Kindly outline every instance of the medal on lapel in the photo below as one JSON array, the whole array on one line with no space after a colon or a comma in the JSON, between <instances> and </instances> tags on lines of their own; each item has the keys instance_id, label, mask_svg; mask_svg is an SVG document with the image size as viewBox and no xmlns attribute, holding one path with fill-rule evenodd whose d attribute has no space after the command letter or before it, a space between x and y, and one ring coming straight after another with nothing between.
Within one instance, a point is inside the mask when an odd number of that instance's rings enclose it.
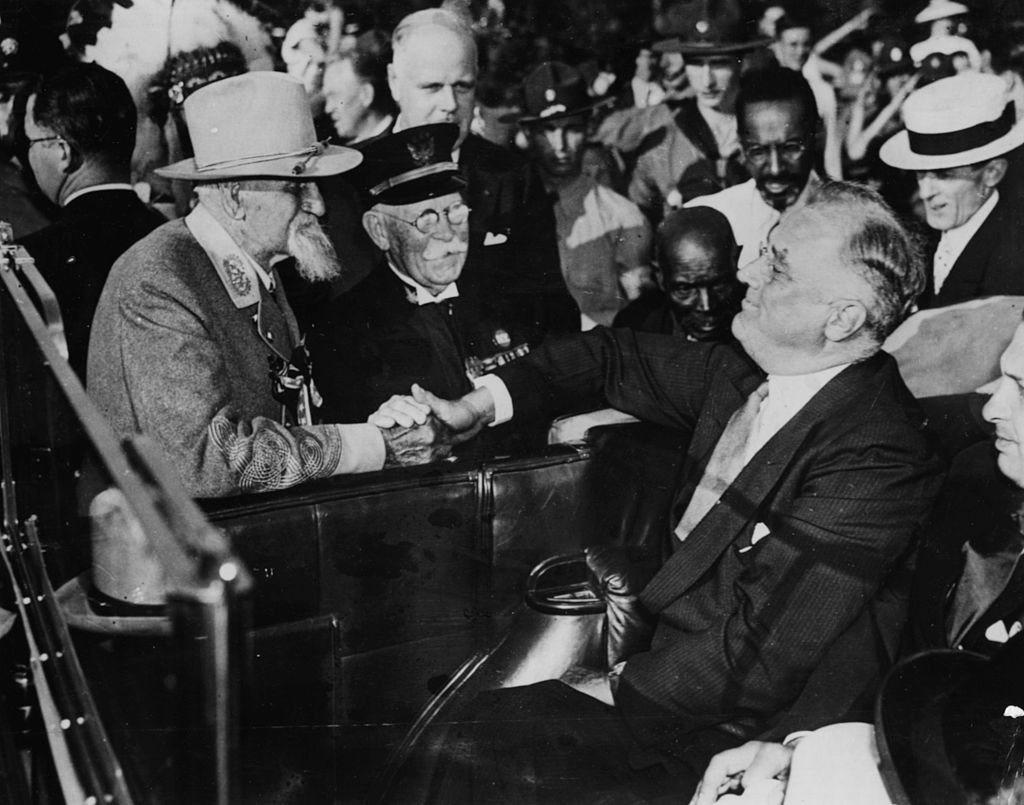
<instances>
[{"instance_id":1,"label":"medal on lapel","mask_svg":"<svg viewBox=\"0 0 1024 805\"><path fill-rule=\"evenodd\" d=\"M304 340L293 351L290 361L285 361L280 355L268 356L273 396L294 415L296 423L301 426L309 426L314 424L314 410L322 406L322 399L317 390L312 375L312 365Z\"/></svg>"}]
</instances>

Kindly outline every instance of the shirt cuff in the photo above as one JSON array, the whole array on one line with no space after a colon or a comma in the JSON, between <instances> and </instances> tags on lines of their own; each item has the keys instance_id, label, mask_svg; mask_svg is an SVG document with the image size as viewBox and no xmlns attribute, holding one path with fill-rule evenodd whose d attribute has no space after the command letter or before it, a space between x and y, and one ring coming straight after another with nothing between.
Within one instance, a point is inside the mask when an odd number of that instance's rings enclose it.
<instances>
[{"instance_id":1,"label":"shirt cuff","mask_svg":"<svg viewBox=\"0 0 1024 805\"><path fill-rule=\"evenodd\" d=\"M342 450L341 459L334 474L343 474L375 471L383 468L386 456L385 444L380 429L369 423L353 424L336 425L342 441Z\"/></svg>"},{"instance_id":2,"label":"shirt cuff","mask_svg":"<svg viewBox=\"0 0 1024 805\"><path fill-rule=\"evenodd\" d=\"M515 414L512 399L506 385L501 378L492 374L486 374L472 379L475 388L486 388L491 394L494 405L494 419L488 426L492 427L503 424L511 420Z\"/></svg>"}]
</instances>

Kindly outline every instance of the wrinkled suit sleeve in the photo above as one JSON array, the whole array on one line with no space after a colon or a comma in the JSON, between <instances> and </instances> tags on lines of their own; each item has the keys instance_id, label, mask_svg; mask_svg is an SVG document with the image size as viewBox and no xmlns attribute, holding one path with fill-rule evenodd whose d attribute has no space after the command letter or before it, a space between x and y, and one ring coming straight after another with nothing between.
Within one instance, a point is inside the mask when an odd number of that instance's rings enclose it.
<instances>
[{"instance_id":1,"label":"wrinkled suit sleeve","mask_svg":"<svg viewBox=\"0 0 1024 805\"><path fill-rule=\"evenodd\" d=\"M383 439L372 425L324 425L308 427L286 427L268 417L243 418L232 403L223 354L205 325L194 312L200 306L189 303L194 292L169 275L158 286L143 281L129 287L119 300L119 343L128 392L141 430L156 439L166 451L190 493L196 496L215 496L276 489L335 474L380 469L385 459Z\"/></svg>"}]
</instances>

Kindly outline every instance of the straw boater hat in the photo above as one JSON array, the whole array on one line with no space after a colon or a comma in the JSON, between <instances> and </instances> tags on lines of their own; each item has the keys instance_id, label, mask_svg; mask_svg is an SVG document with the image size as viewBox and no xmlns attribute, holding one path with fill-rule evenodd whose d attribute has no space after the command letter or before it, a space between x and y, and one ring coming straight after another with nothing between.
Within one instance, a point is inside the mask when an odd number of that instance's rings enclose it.
<instances>
[{"instance_id":1,"label":"straw boater hat","mask_svg":"<svg viewBox=\"0 0 1024 805\"><path fill-rule=\"evenodd\" d=\"M963 4L949 0L932 0L929 4L914 17L914 22L922 24L969 13L969 8Z\"/></svg>"},{"instance_id":2,"label":"straw boater hat","mask_svg":"<svg viewBox=\"0 0 1024 805\"><path fill-rule=\"evenodd\" d=\"M196 91L184 101L184 115L196 156L156 170L163 177L193 181L216 181L241 178L317 179L338 174L356 167L362 161L359 152L349 148L318 143L305 89L298 80L278 72L251 72L212 83Z\"/></svg>"},{"instance_id":3,"label":"straw boater hat","mask_svg":"<svg viewBox=\"0 0 1024 805\"><path fill-rule=\"evenodd\" d=\"M1007 86L999 76L975 73L965 73L937 81L911 93L903 107L903 117L906 128L885 142L880 151L880 157L887 165L906 170L938 170L979 163L1005 154L1024 143L1024 125L1017 124L1014 104L1008 99Z\"/></svg>"},{"instance_id":4,"label":"straw boater hat","mask_svg":"<svg viewBox=\"0 0 1024 805\"><path fill-rule=\"evenodd\" d=\"M557 61L543 62L527 76L523 85L524 94L523 115L503 116L503 121L515 120L524 125L543 123L585 114L614 100L610 98L593 99L588 94L586 84L581 74L573 67Z\"/></svg>"}]
</instances>

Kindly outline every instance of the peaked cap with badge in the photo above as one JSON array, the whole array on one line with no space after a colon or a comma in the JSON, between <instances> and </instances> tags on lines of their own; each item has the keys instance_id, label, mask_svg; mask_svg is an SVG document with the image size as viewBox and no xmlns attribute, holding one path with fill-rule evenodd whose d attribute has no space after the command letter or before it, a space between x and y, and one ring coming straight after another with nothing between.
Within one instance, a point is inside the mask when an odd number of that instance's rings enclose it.
<instances>
[{"instance_id":1,"label":"peaked cap with badge","mask_svg":"<svg viewBox=\"0 0 1024 805\"><path fill-rule=\"evenodd\" d=\"M656 43L652 48L654 52L661 53L669 52L691 57L708 57L740 54L770 44L768 39L750 39L744 35L742 20L723 4L706 1L700 13L687 23L687 27L676 35Z\"/></svg>"},{"instance_id":2,"label":"peaked cap with badge","mask_svg":"<svg viewBox=\"0 0 1024 805\"><path fill-rule=\"evenodd\" d=\"M357 166L362 159L355 149L318 143L305 89L299 80L282 73L258 71L226 78L198 89L184 101L184 113L195 156L156 170L162 177L200 182L250 178L275 178L297 180L312 180L343 173Z\"/></svg>"},{"instance_id":3,"label":"peaked cap with badge","mask_svg":"<svg viewBox=\"0 0 1024 805\"><path fill-rule=\"evenodd\" d=\"M542 62L527 76L523 84L524 96L524 114L501 117L503 121L515 120L524 125L543 123L586 114L595 109L613 102L613 98L592 98L588 93L586 84L580 72L569 65L556 61Z\"/></svg>"},{"instance_id":4,"label":"peaked cap with badge","mask_svg":"<svg viewBox=\"0 0 1024 805\"><path fill-rule=\"evenodd\" d=\"M458 126L451 123L439 123L408 128L371 141L361 148L362 163L350 178L362 194L366 208L381 203L397 205L413 203L460 191L467 186L451 156L459 132Z\"/></svg>"}]
</instances>

